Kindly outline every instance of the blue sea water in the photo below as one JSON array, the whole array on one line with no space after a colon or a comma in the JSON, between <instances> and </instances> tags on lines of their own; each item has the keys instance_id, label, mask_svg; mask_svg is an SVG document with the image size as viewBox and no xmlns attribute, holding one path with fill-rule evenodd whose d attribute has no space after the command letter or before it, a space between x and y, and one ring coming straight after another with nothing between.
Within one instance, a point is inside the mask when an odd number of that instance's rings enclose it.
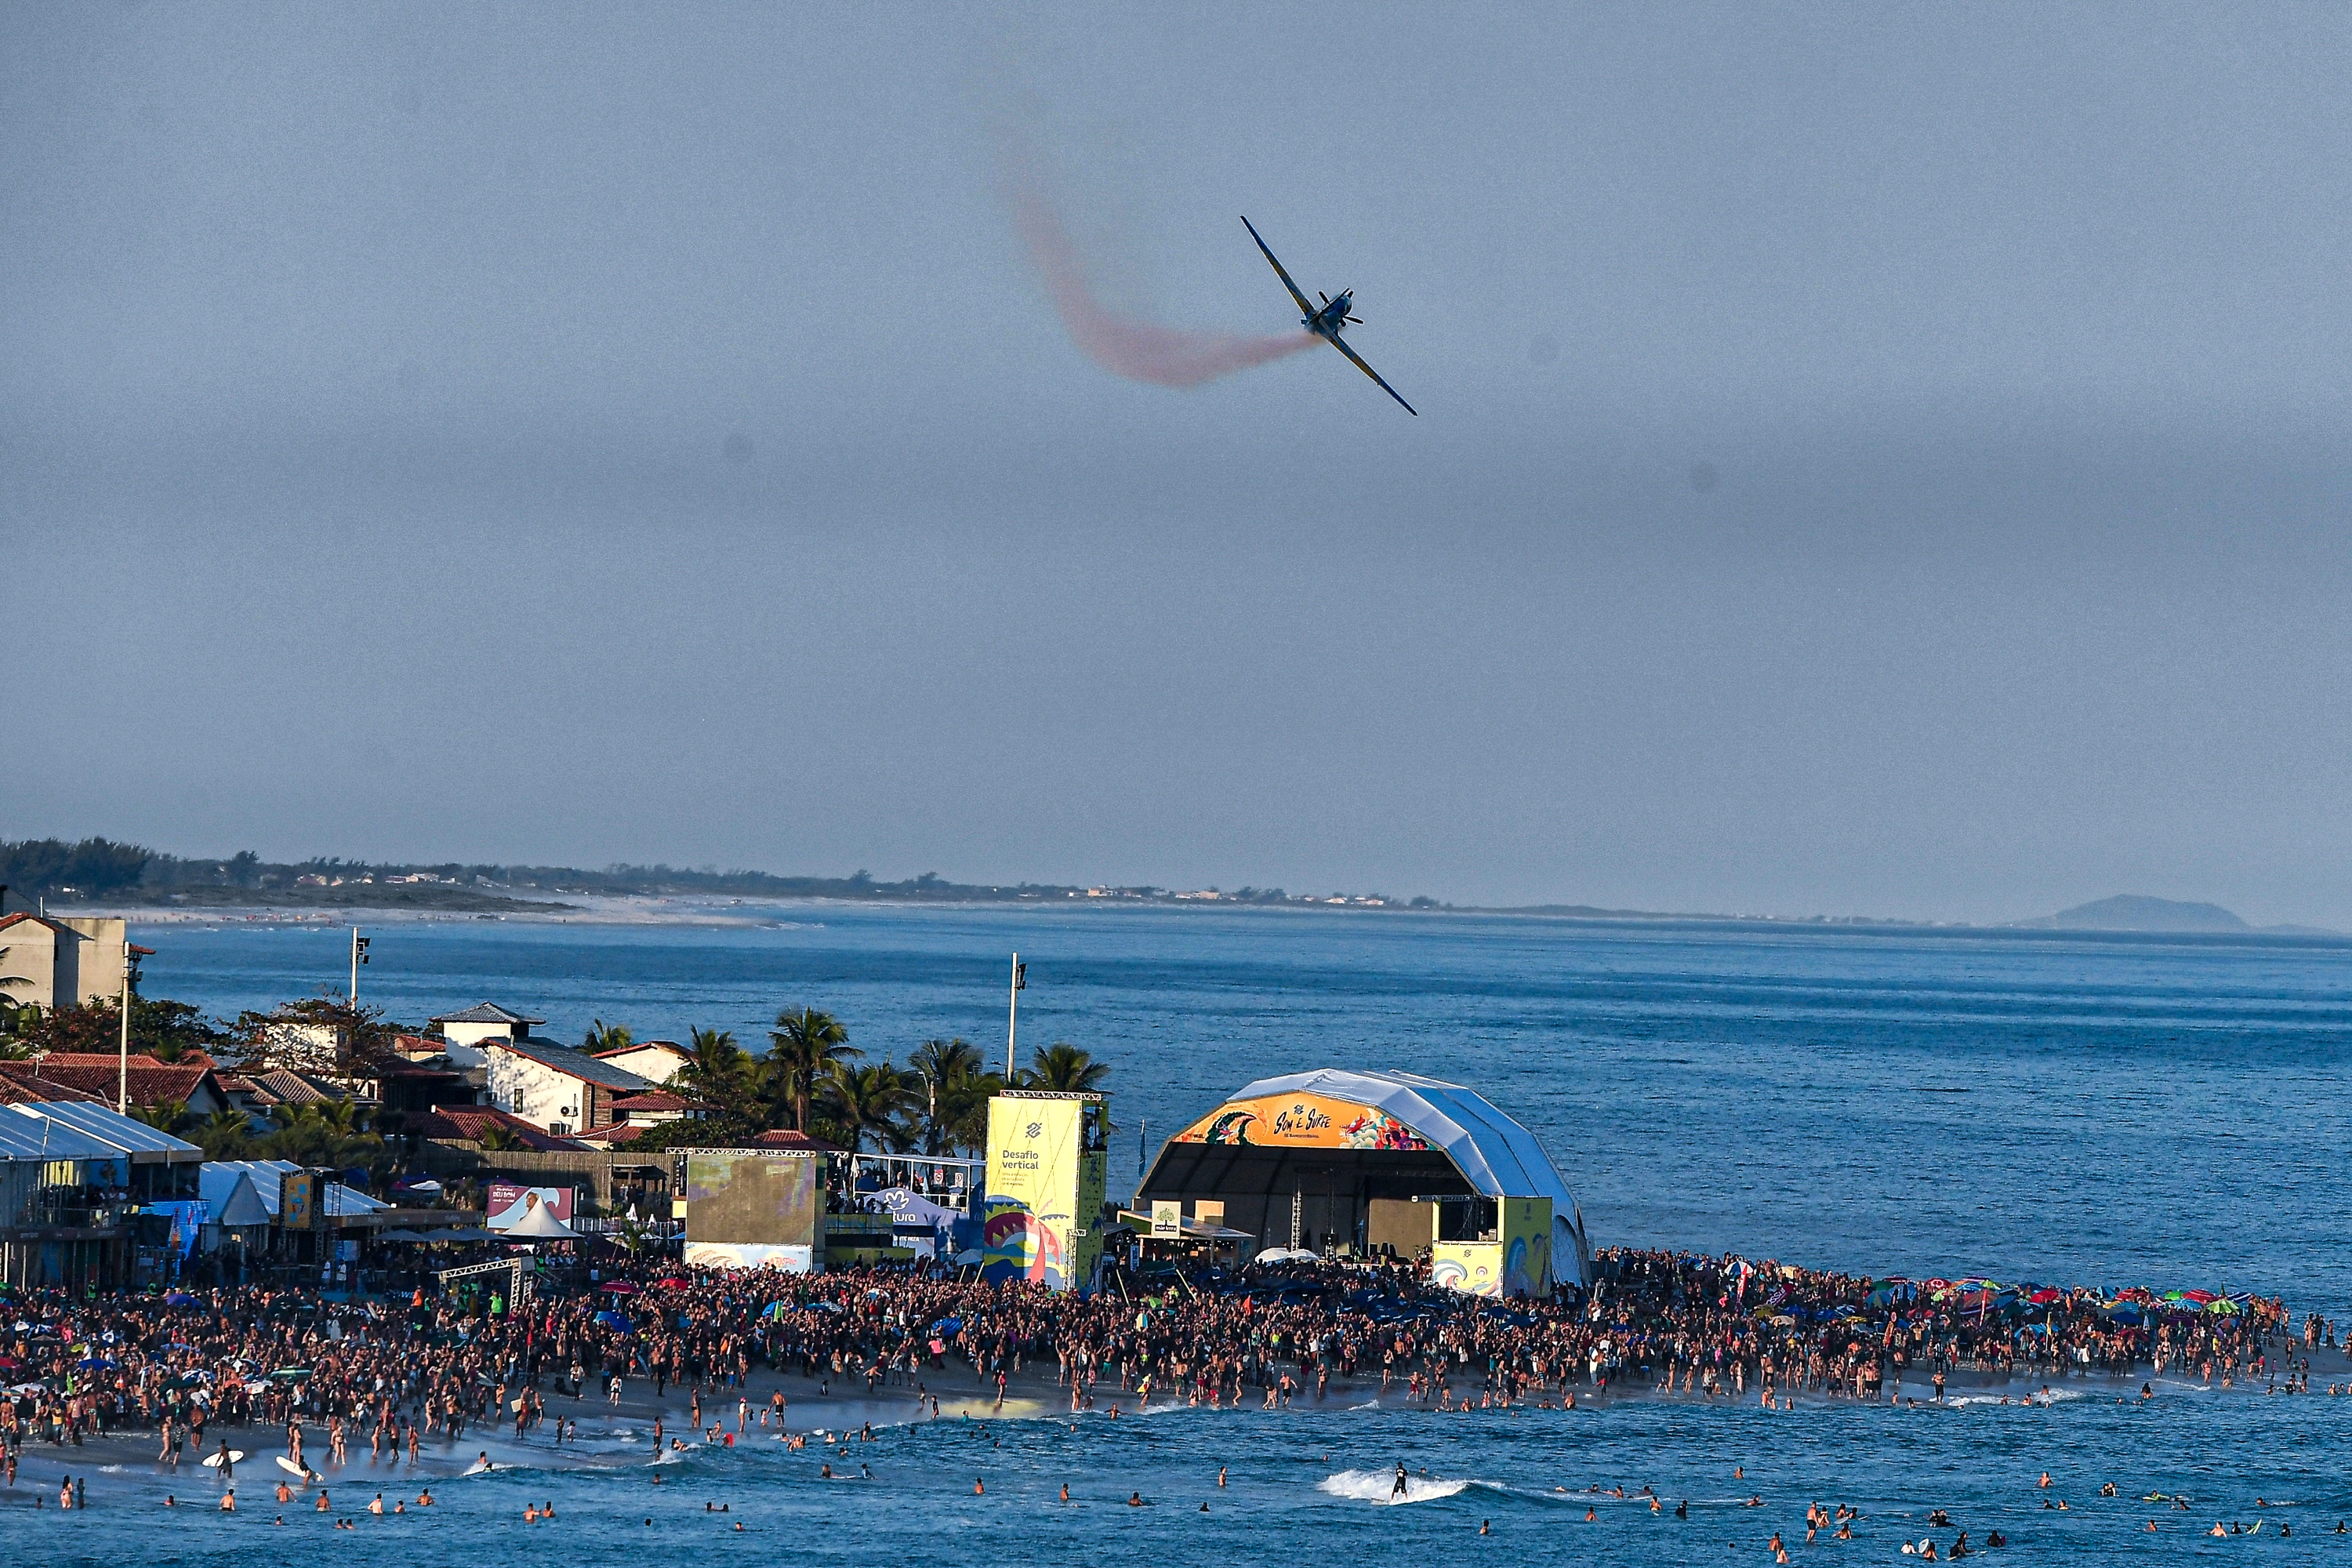
<instances>
[{"instance_id":1,"label":"blue sea water","mask_svg":"<svg viewBox=\"0 0 2352 1568\"><path fill-rule=\"evenodd\" d=\"M790 907L748 927L417 922L379 927L362 995L408 1020L490 999L548 1017L547 1033L575 1038L595 1017L662 1037L716 1024L753 1043L780 1006L828 1007L877 1056L952 1034L1002 1051L1008 952L1030 963L1023 1041L1073 1040L1114 1064L1122 1182L1132 1182L1139 1131L1154 1141L1250 1078L1320 1065L1399 1066L1470 1083L1535 1130L1579 1196L1595 1242L1726 1249L1859 1271L2249 1289L2347 1317L2346 1074L2352 1049L2352 946L2270 939L2155 939L1160 910ZM2259 1552L2266 1561L2352 1563L2352 1537L2326 1533L2352 1511L2352 1399L2166 1391L2146 1405L2083 1394L2045 1408L1979 1404L1941 1410L1815 1403L1787 1412L1640 1400L1577 1411L1451 1416L1380 1408L1015 1420L887 1428L851 1456L875 1480L818 1481L819 1458L756 1445L693 1454L656 1489L645 1468L518 1471L451 1482L435 1511L337 1533L312 1514L163 1514L153 1477L97 1477L88 1514L0 1512L0 1556L32 1563L279 1562L509 1564L563 1562L1277 1563L1298 1553L1648 1564L1759 1556L1776 1530L1800 1560L1892 1559L1941 1506L1979 1542L1996 1524L2015 1540L2001 1560L2086 1563ZM342 933L173 924L149 930L148 989L234 1014L342 981ZM1860 1541L1801 1547L1807 1500L1863 1507ZM1595 1483L1692 1502L1686 1521L1581 1490ZM1401 1459L1438 1482L1408 1506L1385 1506L1386 1476ZM2212 1540L2192 1531L2263 1517L2262 1536ZM2070 1510L2044 1510L2032 1479L2047 1468ZM522 1523L525 1500L556 1500L555 1525ZM2188 1513L2139 1501L2150 1490L2195 1499Z\"/></svg>"}]
</instances>

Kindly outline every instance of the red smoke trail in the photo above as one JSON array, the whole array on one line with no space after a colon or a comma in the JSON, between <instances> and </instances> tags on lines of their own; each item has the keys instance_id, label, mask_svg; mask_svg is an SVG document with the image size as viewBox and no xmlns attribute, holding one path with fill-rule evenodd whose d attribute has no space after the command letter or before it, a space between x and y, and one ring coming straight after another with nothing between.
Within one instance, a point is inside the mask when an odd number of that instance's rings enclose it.
<instances>
[{"instance_id":1,"label":"red smoke trail","mask_svg":"<svg viewBox=\"0 0 2352 1568\"><path fill-rule=\"evenodd\" d=\"M1314 347L1318 338L1304 330L1271 335L1243 335L1173 328L1121 317L1108 310L1093 295L1079 252L1038 183L1026 170L1014 172L1006 182L1013 222L1074 343L1100 366L1125 378L1172 387L1187 387Z\"/></svg>"}]
</instances>

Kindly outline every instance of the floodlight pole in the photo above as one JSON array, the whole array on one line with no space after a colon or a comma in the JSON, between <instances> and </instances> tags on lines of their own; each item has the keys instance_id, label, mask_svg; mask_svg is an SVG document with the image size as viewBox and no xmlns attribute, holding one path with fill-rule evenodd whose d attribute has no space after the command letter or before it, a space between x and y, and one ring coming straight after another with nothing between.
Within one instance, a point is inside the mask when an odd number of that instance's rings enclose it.
<instances>
[{"instance_id":1,"label":"floodlight pole","mask_svg":"<svg viewBox=\"0 0 2352 1568\"><path fill-rule=\"evenodd\" d=\"M1016 1070L1015 1043L1017 1035L1017 1010L1019 992L1024 987L1025 979L1024 968L1016 950L1012 956L1011 976L1009 994L1006 1087L1013 1087Z\"/></svg>"},{"instance_id":2,"label":"floodlight pole","mask_svg":"<svg viewBox=\"0 0 2352 1568\"><path fill-rule=\"evenodd\" d=\"M120 1040L118 1100L118 1113L127 1116L127 1075L131 1002L131 946L126 935L123 952L123 978Z\"/></svg>"},{"instance_id":3,"label":"floodlight pole","mask_svg":"<svg viewBox=\"0 0 2352 1568\"><path fill-rule=\"evenodd\" d=\"M350 984L348 997L350 1005L356 1013L357 1006L357 971L361 960L360 928L355 924L351 930Z\"/></svg>"}]
</instances>

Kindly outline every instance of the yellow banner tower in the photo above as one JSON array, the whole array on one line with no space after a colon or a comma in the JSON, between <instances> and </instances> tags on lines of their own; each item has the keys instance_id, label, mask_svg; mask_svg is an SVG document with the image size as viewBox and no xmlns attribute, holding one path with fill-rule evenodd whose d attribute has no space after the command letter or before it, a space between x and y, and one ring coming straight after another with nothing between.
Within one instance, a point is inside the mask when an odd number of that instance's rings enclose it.
<instances>
[{"instance_id":1,"label":"yellow banner tower","mask_svg":"<svg viewBox=\"0 0 2352 1568\"><path fill-rule=\"evenodd\" d=\"M1018 1090L998 1094L990 1103L983 1229L983 1278L989 1280L1026 1279L1057 1290L1080 1289L1091 1284L1101 1250L1099 1218L1107 1189L1107 1107L1100 1094Z\"/></svg>"}]
</instances>

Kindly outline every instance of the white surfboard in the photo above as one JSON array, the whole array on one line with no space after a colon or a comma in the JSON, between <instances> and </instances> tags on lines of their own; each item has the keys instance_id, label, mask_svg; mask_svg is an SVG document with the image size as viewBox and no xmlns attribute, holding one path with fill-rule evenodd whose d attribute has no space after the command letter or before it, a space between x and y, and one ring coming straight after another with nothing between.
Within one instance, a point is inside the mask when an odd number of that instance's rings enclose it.
<instances>
[{"instance_id":1,"label":"white surfboard","mask_svg":"<svg viewBox=\"0 0 2352 1568\"><path fill-rule=\"evenodd\" d=\"M315 1473L309 1469L306 1466L299 1465L285 1456L279 1456L275 1459L278 1466L289 1474L307 1479Z\"/></svg>"},{"instance_id":2,"label":"white surfboard","mask_svg":"<svg viewBox=\"0 0 2352 1568\"><path fill-rule=\"evenodd\" d=\"M203 1466L209 1468L218 1468L222 1462L223 1456L217 1452L202 1459ZM226 1457L231 1464L243 1461L246 1456L244 1451L231 1449Z\"/></svg>"}]
</instances>

